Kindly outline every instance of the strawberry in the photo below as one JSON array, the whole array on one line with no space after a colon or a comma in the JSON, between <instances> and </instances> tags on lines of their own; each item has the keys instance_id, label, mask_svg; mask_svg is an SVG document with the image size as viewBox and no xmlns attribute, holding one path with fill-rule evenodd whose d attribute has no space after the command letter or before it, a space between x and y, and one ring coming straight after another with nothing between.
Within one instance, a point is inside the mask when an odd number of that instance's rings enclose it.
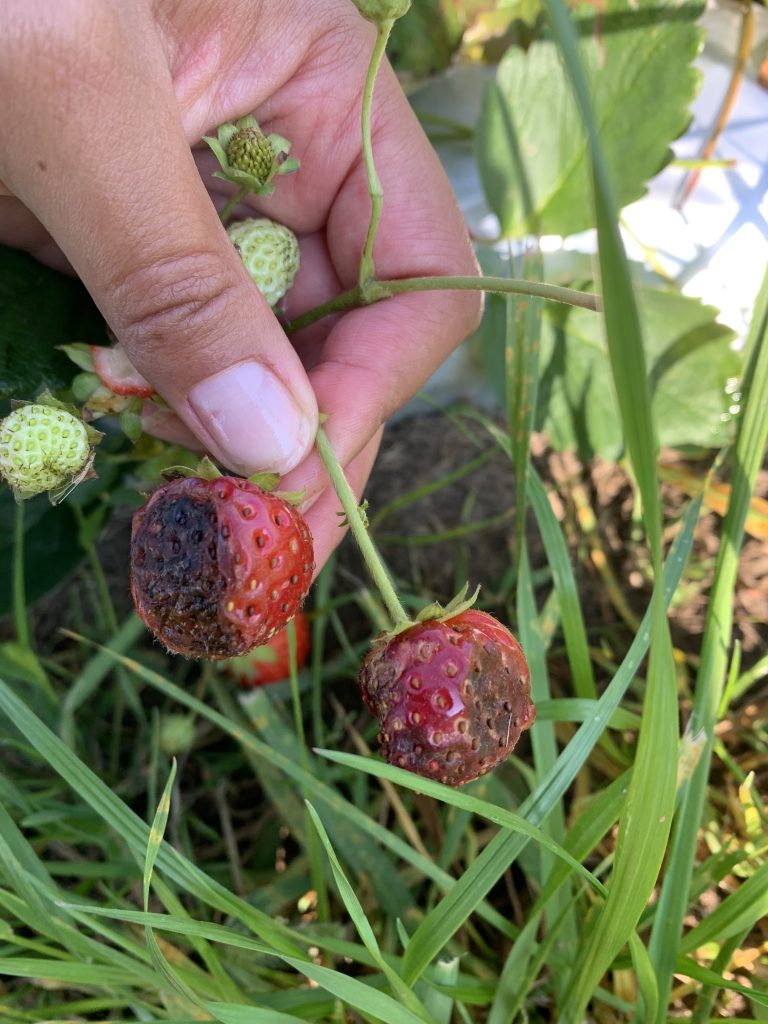
<instances>
[{"instance_id":1,"label":"strawberry","mask_svg":"<svg viewBox=\"0 0 768 1024\"><path fill-rule=\"evenodd\" d=\"M17 500L27 499L46 491L50 492L52 501L59 501L79 482L92 474L93 450L92 446L102 435L86 426L82 419L46 393L37 402L21 405L0 422L0 475L12 489Z\"/></svg>"},{"instance_id":2,"label":"strawberry","mask_svg":"<svg viewBox=\"0 0 768 1024\"><path fill-rule=\"evenodd\" d=\"M117 343L110 347L89 345L94 371L103 385L116 395L125 396L151 397L155 392L154 388L134 367L121 344Z\"/></svg>"},{"instance_id":3,"label":"strawberry","mask_svg":"<svg viewBox=\"0 0 768 1024\"><path fill-rule=\"evenodd\" d=\"M280 300L292 285L299 266L299 247L296 237L289 228L265 218L251 218L231 224L226 233L236 247L250 276L268 303L273 306Z\"/></svg>"},{"instance_id":4,"label":"strawberry","mask_svg":"<svg viewBox=\"0 0 768 1024\"><path fill-rule=\"evenodd\" d=\"M271 179L276 169L278 154L265 134L257 124L239 127L231 137L225 149L227 160L230 167L251 175L263 186Z\"/></svg>"},{"instance_id":5,"label":"strawberry","mask_svg":"<svg viewBox=\"0 0 768 1024\"><path fill-rule=\"evenodd\" d=\"M285 679L290 675L290 659L287 627L275 634L267 644L256 648L247 654L224 663L224 672L236 680L242 689L247 690ZM305 615L299 610L293 620L296 637L296 667L301 668L307 661L310 648L310 631L308 621Z\"/></svg>"},{"instance_id":6,"label":"strawberry","mask_svg":"<svg viewBox=\"0 0 768 1024\"><path fill-rule=\"evenodd\" d=\"M387 635L375 645L364 660L359 678L363 699L379 721L381 753L390 763L452 786L460 786L484 774L509 755L521 735L535 721L535 708L531 701L529 670L520 644L500 622L487 613L469 608L450 618L420 621L394 636Z\"/></svg>"},{"instance_id":7,"label":"strawberry","mask_svg":"<svg viewBox=\"0 0 768 1024\"><path fill-rule=\"evenodd\" d=\"M301 514L283 498L266 492L247 479L217 475L213 480L198 476L177 478L157 489L134 515L131 548L131 591L138 613L150 630L173 652L190 657L222 659L240 656L267 641L295 615L309 590L313 568L313 550L310 532Z\"/></svg>"}]
</instances>

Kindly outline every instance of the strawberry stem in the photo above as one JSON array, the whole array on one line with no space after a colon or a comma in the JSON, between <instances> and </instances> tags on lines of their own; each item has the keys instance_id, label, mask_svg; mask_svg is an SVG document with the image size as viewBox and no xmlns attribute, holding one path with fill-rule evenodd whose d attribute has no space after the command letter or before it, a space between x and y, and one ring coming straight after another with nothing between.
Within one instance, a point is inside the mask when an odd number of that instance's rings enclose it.
<instances>
[{"instance_id":1,"label":"strawberry stem","mask_svg":"<svg viewBox=\"0 0 768 1024\"><path fill-rule=\"evenodd\" d=\"M240 188L229 200L221 210L219 216L222 224L226 227L232 213L235 208L248 194L250 190L247 185Z\"/></svg>"},{"instance_id":2,"label":"strawberry stem","mask_svg":"<svg viewBox=\"0 0 768 1024\"><path fill-rule=\"evenodd\" d=\"M411 621L400 601L390 576L369 534L355 495L346 478L323 427L319 427L315 441L316 447L345 513L349 527L357 543L369 571L377 586L395 628Z\"/></svg>"},{"instance_id":3,"label":"strawberry stem","mask_svg":"<svg viewBox=\"0 0 768 1024\"><path fill-rule=\"evenodd\" d=\"M364 289L358 285L322 304L309 310L285 324L285 332L292 333L302 329L331 314L366 305L400 294L423 291L440 290L478 290L488 292L527 295L598 312L602 308L600 295L541 282L486 276L430 276L395 280L369 281Z\"/></svg>"},{"instance_id":4,"label":"strawberry stem","mask_svg":"<svg viewBox=\"0 0 768 1024\"><path fill-rule=\"evenodd\" d=\"M362 140L363 154L368 184L368 190L371 201L371 218L361 259L359 273L359 285L363 290L367 283L375 277L375 268L373 254L373 247L381 215L383 200L383 190L374 164L371 133L371 109L375 81L380 64L385 52L387 42L395 19L384 19L377 23L377 38L371 57L364 87L362 106Z\"/></svg>"},{"instance_id":5,"label":"strawberry stem","mask_svg":"<svg viewBox=\"0 0 768 1024\"><path fill-rule=\"evenodd\" d=\"M24 547L25 530L24 525L24 501L18 501L16 510L14 545L13 582L13 599L14 621L17 643L26 650L30 650L30 636L26 605L25 584Z\"/></svg>"}]
</instances>

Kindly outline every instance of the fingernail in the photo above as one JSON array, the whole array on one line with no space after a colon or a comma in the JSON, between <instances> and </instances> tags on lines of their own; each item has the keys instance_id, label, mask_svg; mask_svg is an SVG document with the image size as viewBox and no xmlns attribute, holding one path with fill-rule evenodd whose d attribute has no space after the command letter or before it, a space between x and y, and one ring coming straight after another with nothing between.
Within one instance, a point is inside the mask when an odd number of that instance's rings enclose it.
<instances>
[{"instance_id":1,"label":"fingernail","mask_svg":"<svg viewBox=\"0 0 768 1024\"><path fill-rule=\"evenodd\" d=\"M223 461L227 467L246 476L259 471L272 471L282 475L295 467L310 449L317 426L299 406L281 380L264 364L254 360L237 364L207 378L195 386L188 395L188 402L211 440L213 453Z\"/></svg>"}]
</instances>

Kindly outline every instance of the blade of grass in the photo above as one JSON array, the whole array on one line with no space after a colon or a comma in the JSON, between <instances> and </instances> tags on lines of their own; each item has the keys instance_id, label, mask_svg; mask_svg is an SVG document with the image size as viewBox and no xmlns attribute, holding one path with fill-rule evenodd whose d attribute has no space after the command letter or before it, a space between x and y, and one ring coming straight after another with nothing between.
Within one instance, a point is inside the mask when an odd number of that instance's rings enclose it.
<instances>
[{"instance_id":1,"label":"blade of grass","mask_svg":"<svg viewBox=\"0 0 768 1024\"><path fill-rule=\"evenodd\" d=\"M299 686L295 624L292 620L286 627L287 631L289 654L291 701L293 709L295 738L298 743L300 764L305 773L309 774L310 762L304 727L304 723ZM307 820L305 831L306 850L310 866L310 875L313 888L316 894L316 903L319 921L326 922L331 920L329 899L321 852L316 833ZM307 794L302 791L302 797L306 804Z\"/></svg>"},{"instance_id":2,"label":"blade of grass","mask_svg":"<svg viewBox=\"0 0 768 1024\"><path fill-rule=\"evenodd\" d=\"M160 800L148 835L142 882L144 911L148 912L153 870L163 842L165 830L170 810L171 794L176 774L177 763L174 757L169 775ZM172 967L164 955L150 925L145 925L146 941L155 967L159 974L184 1001L201 1008L203 1004L197 995Z\"/></svg>"},{"instance_id":3,"label":"blade of grass","mask_svg":"<svg viewBox=\"0 0 768 1024\"><path fill-rule=\"evenodd\" d=\"M98 652L93 658L89 659L84 667L70 687L62 702L59 726L59 734L67 745L74 749L76 736L74 716L77 710L94 692L114 666L113 661ZM145 627L139 616L132 612L109 642L110 647L123 653L127 652L144 632Z\"/></svg>"},{"instance_id":4,"label":"blade of grass","mask_svg":"<svg viewBox=\"0 0 768 1024\"><path fill-rule=\"evenodd\" d=\"M536 953L536 941L542 915L548 908L552 896L570 875L570 868L558 860L530 912L522 932L512 947L499 977L487 1024L506 1024L515 1019L529 990L523 979L538 976L538 968L529 970L528 965ZM629 777L625 772L604 790L597 793L587 810L572 824L565 839L564 848L580 861L586 858L617 820L624 802Z\"/></svg>"},{"instance_id":5,"label":"blade of grass","mask_svg":"<svg viewBox=\"0 0 768 1024\"><path fill-rule=\"evenodd\" d=\"M765 862L747 879L683 937L679 943L679 954L691 954L709 942L720 942L742 932L768 915L768 862Z\"/></svg>"},{"instance_id":6,"label":"blade of grass","mask_svg":"<svg viewBox=\"0 0 768 1024\"><path fill-rule=\"evenodd\" d=\"M406 986L401 977L390 966L383 957L373 930L353 889L345 875L320 818L315 809L307 802L308 812L316 829L328 857L339 894L362 941L386 978L394 994L402 1004L423 1020L434 1024L433 1020L422 1003L410 988Z\"/></svg>"},{"instance_id":7,"label":"blade of grass","mask_svg":"<svg viewBox=\"0 0 768 1024\"><path fill-rule=\"evenodd\" d=\"M768 1007L768 991L756 987L752 988L741 985L726 978L705 967L692 957L680 956L676 964L675 972L702 982L709 986L715 986L739 993L762 1007Z\"/></svg>"},{"instance_id":8,"label":"blade of grass","mask_svg":"<svg viewBox=\"0 0 768 1024\"><path fill-rule=\"evenodd\" d=\"M371 1015L379 1020L397 1022L397 1024L423 1024L423 1019L387 995L356 979L314 964L280 955L283 959L310 980L362 1013Z\"/></svg>"},{"instance_id":9,"label":"blade of grass","mask_svg":"<svg viewBox=\"0 0 768 1024\"><path fill-rule=\"evenodd\" d=\"M725 518L708 607L690 725L693 735L703 731L706 739L699 762L684 786L676 819L668 865L650 943L651 955L658 975L663 1006L665 1010L677 961L683 920L687 912L689 892L707 786L718 711L727 674L733 617L733 595L749 502L768 439L768 278L767 271L757 299L747 344L748 360L742 385L743 397L732 454L733 476L730 500Z\"/></svg>"},{"instance_id":10,"label":"blade of grass","mask_svg":"<svg viewBox=\"0 0 768 1024\"><path fill-rule=\"evenodd\" d=\"M578 697L595 699L597 694L584 621L573 571L564 536L550 504L545 488L533 466L529 463L527 473L530 500L547 555L547 560L552 572L559 605L561 622L575 692Z\"/></svg>"},{"instance_id":11,"label":"blade of grass","mask_svg":"<svg viewBox=\"0 0 768 1024\"><path fill-rule=\"evenodd\" d=\"M643 719L638 739L634 770L620 827L608 899L600 911L573 969L569 990L563 1005L563 1021L580 1022L594 989L633 931L656 882L666 848L674 806L676 783L677 714L676 677L671 640L662 595L662 521L656 465L658 452L639 313L618 224L618 215L587 83L570 14L562 0L546 0L549 18L581 117L591 158L606 339L612 376L633 473L642 499L643 521L650 548L655 581L651 604L651 643Z\"/></svg>"},{"instance_id":12,"label":"blade of grass","mask_svg":"<svg viewBox=\"0 0 768 1024\"><path fill-rule=\"evenodd\" d=\"M550 699L550 694L546 655L538 621L529 564L527 542L523 534L518 571L517 610L521 644L529 664L531 676L531 692L535 704ZM572 911L570 890L567 885L551 896L551 917L561 922L558 953L567 963L578 943L576 920ZM541 722L530 732L537 783L546 777L557 761L557 745L553 723ZM544 831L561 846L566 833L565 812L561 798L554 806L543 823ZM553 856L542 849L539 853L540 863L539 888L545 884L554 867ZM555 986L558 991L564 975L558 970ZM527 465L528 454L526 450L524 470Z\"/></svg>"},{"instance_id":13,"label":"blade of grass","mask_svg":"<svg viewBox=\"0 0 768 1024\"><path fill-rule=\"evenodd\" d=\"M253 1006L209 1002L205 1004L205 1009L223 1024L306 1024L306 1020L291 1014L284 1013L271 1008L261 1008Z\"/></svg>"},{"instance_id":14,"label":"blade of grass","mask_svg":"<svg viewBox=\"0 0 768 1024\"><path fill-rule=\"evenodd\" d=\"M561 846L544 832L519 815L460 790L455 789L376 759L362 757L358 755L325 749L317 752L329 760L376 777L385 778L415 792L422 793L449 805L470 811L495 823L506 829L519 833L537 842L545 849L569 865L570 869L583 877L599 894L604 894L605 890L601 882ZM413 947L413 937L408 948Z\"/></svg>"},{"instance_id":15,"label":"blade of grass","mask_svg":"<svg viewBox=\"0 0 768 1024\"><path fill-rule=\"evenodd\" d=\"M115 795L113 791L81 762L73 753L0 679L0 708L37 751L61 776L127 843L136 856L144 857L149 830L143 821ZM158 853L158 862L164 872L204 902L236 917L278 949L297 952L291 931L235 896L165 844ZM125 666L131 668L131 659L124 659Z\"/></svg>"}]
</instances>

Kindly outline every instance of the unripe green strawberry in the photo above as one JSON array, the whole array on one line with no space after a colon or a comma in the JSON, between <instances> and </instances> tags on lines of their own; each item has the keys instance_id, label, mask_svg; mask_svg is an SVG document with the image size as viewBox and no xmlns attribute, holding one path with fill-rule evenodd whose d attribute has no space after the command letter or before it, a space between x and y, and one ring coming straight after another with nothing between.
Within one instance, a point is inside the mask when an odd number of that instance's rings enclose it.
<instances>
[{"instance_id":1,"label":"unripe green strawberry","mask_svg":"<svg viewBox=\"0 0 768 1024\"><path fill-rule=\"evenodd\" d=\"M275 305L292 285L299 266L299 248L297 238L290 229L266 218L252 218L232 224L227 230L228 235L239 251L246 269L264 297L270 305Z\"/></svg>"},{"instance_id":2,"label":"unripe green strawberry","mask_svg":"<svg viewBox=\"0 0 768 1024\"><path fill-rule=\"evenodd\" d=\"M277 155L269 139L257 125L240 127L230 139L225 151L230 167L243 171L253 176L262 186L268 183L275 170Z\"/></svg>"},{"instance_id":3,"label":"unripe green strawberry","mask_svg":"<svg viewBox=\"0 0 768 1024\"><path fill-rule=\"evenodd\" d=\"M0 474L10 486L18 499L29 498L46 491L57 491L87 473L92 459L92 451L88 431L83 421L65 410L43 404L34 403L19 407L0 423Z\"/></svg>"}]
</instances>

